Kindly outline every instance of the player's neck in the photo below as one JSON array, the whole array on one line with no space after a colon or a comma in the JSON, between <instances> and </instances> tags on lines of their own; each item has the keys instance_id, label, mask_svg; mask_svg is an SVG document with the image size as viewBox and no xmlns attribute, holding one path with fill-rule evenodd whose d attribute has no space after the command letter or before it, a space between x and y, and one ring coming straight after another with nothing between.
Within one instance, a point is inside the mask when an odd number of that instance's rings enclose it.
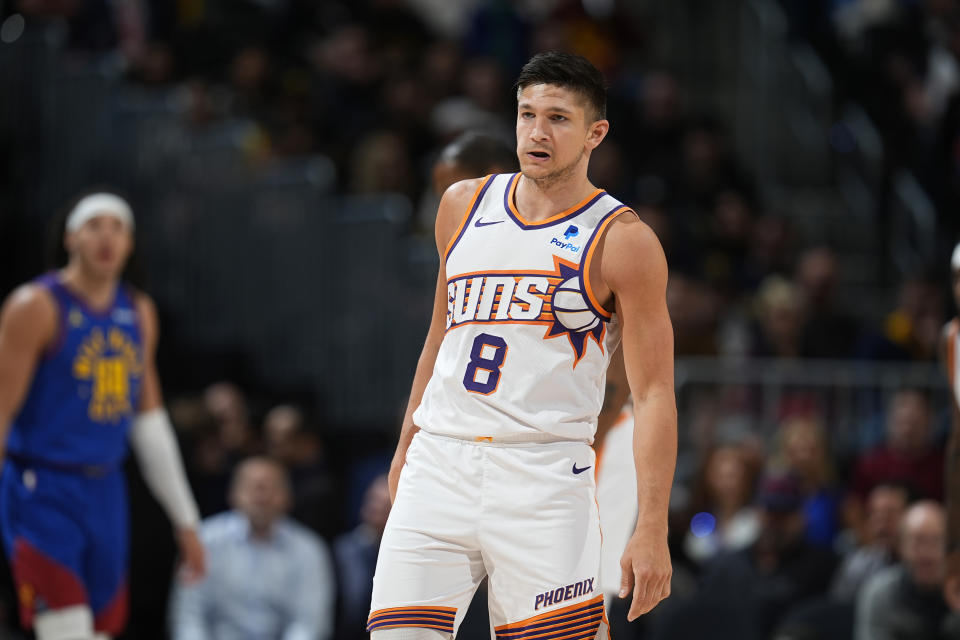
<instances>
[{"instance_id":1,"label":"player's neck","mask_svg":"<svg viewBox=\"0 0 960 640\"><path fill-rule=\"evenodd\" d=\"M537 222L547 219L580 203L597 189L590 181L584 171L583 173L566 180L544 183L521 176L515 192L516 207L525 219L531 222Z\"/></svg>"},{"instance_id":2,"label":"player's neck","mask_svg":"<svg viewBox=\"0 0 960 640\"><path fill-rule=\"evenodd\" d=\"M109 306L113 301L118 279L101 277L89 273L78 265L69 263L61 272L61 281L73 291L82 297L87 306L94 309L103 309Z\"/></svg>"}]
</instances>

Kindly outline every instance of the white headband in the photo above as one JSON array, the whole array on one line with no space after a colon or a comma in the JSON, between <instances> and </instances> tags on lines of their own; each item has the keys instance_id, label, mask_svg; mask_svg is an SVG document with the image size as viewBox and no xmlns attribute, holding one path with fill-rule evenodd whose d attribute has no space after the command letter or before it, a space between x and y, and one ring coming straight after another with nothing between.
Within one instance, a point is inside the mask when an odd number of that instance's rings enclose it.
<instances>
[{"instance_id":1,"label":"white headband","mask_svg":"<svg viewBox=\"0 0 960 640\"><path fill-rule=\"evenodd\" d=\"M108 216L116 218L132 229L134 228L134 221L131 208L125 200L113 194L105 193L94 193L80 200L68 216L66 224L66 231L73 232L79 229L89 220L98 216Z\"/></svg>"},{"instance_id":2,"label":"white headband","mask_svg":"<svg viewBox=\"0 0 960 640\"><path fill-rule=\"evenodd\" d=\"M951 269L954 271L960 271L960 243L958 243L955 248L952 255L951 262Z\"/></svg>"}]
</instances>

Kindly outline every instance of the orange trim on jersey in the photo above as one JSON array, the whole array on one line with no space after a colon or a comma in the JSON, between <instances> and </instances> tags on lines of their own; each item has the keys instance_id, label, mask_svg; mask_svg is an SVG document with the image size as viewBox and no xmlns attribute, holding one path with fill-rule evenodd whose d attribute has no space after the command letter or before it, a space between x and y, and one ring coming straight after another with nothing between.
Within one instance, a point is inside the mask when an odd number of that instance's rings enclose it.
<instances>
[{"instance_id":1,"label":"orange trim on jersey","mask_svg":"<svg viewBox=\"0 0 960 640\"><path fill-rule=\"evenodd\" d=\"M532 227L547 225L573 213L582 208L594 198L604 191L598 188L587 197L579 203L559 213L553 215L541 221L531 222L525 219L519 212L516 206L515 199L515 192L519 182L520 174L517 174L509 187L509 189L506 200L511 213L525 226Z\"/></svg>"},{"instance_id":2,"label":"orange trim on jersey","mask_svg":"<svg viewBox=\"0 0 960 640\"><path fill-rule=\"evenodd\" d=\"M491 174L484 178L473 195L467 207L463 218L456 231L449 241L445 249L443 259L446 261L453 247L463 234L466 225L473 213L479 196L486 186L496 175Z\"/></svg>"},{"instance_id":3,"label":"orange trim on jersey","mask_svg":"<svg viewBox=\"0 0 960 640\"><path fill-rule=\"evenodd\" d=\"M585 612L583 618L586 621L581 622L578 620L566 620L557 622L556 624L538 628L535 634L527 635L522 634L516 637L525 640L535 640L539 638L547 637L551 640L565 640L582 636L584 632L592 627L597 628L602 621L603 615L602 611ZM577 625L563 631L564 635L556 636L556 629L571 624ZM593 620L589 619L598 615L602 618L599 620ZM508 638L501 638L501 640L511 640Z\"/></svg>"},{"instance_id":4,"label":"orange trim on jersey","mask_svg":"<svg viewBox=\"0 0 960 640\"><path fill-rule=\"evenodd\" d=\"M425 606L409 606L407 607L397 607L377 610L370 614L367 621L367 630L402 627L430 628L452 633L455 620L457 608L453 607Z\"/></svg>"},{"instance_id":5,"label":"orange trim on jersey","mask_svg":"<svg viewBox=\"0 0 960 640\"><path fill-rule=\"evenodd\" d=\"M603 599L603 595L599 595L588 601L583 601L525 619L521 621L495 627L495 632L507 631L513 629L525 627L531 624L544 621L573 612L580 608L587 609L599 602L602 603Z\"/></svg>"},{"instance_id":6,"label":"orange trim on jersey","mask_svg":"<svg viewBox=\"0 0 960 640\"><path fill-rule=\"evenodd\" d=\"M597 299L590 283L590 269L595 249L601 240L606 229L618 216L626 211L633 211L628 207L624 205L610 213L595 232L594 240L588 249L583 261L583 273L584 292L595 309L601 313L605 319L609 320L612 316L612 313L608 312Z\"/></svg>"},{"instance_id":7,"label":"orange trim on jersey","mask_svg":"<svg viewBox=\"0 0 960 640\"><path fill-rule=\"evenodd\" d=\"M377 610L370 614L370 618L384 613L393 612L424 612L426 611L442 613L456 613L457 609L456 607L436 606L406 606L387 608Z\"/></svg>"}]
</instances>

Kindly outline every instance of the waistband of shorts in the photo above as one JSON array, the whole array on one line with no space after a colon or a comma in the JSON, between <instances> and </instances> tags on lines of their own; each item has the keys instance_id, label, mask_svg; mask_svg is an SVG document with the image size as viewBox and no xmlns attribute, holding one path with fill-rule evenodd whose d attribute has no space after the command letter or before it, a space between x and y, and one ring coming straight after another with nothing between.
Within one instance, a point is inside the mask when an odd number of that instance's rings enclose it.
<instances>
[{"instance_id":1,"label":"waistband of shorts","mask_svg":"<svg viewBox=\"0 0 960 640\"><path fill-rule=\"evenodd\" d=\"M38 468L76 474L92 478L105 477L120 467L116 464L98 464L66 463L51 461L23 455L7 451L4 456L10 461L22 468Z\"/></svg>"},{"instance_id":2,"label":"waistband of shorts","mask_svg":"<svg viewBox=\"0 0 960 640\"><path fill-rule=\"evenodd\" d=\"M419 432L430 437L447 439L464 444L498 446L528 446L542 444L575 444L591 446L586 440L562 439L553 434L542 432L526 434L517 434L506 436L484 436L480 435L471 437L431 432L421 428Z\"/></svg>"}]
</instances>

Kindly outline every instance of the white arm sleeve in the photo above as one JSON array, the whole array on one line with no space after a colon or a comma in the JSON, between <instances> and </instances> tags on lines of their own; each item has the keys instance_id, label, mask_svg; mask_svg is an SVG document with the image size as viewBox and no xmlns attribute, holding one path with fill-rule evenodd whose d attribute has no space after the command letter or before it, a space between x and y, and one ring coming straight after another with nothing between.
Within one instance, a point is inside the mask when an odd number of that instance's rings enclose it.
<instances>
[{"instance_id":1,"label":"white arm sleeve","mask_svg":"<svg viewBox=\"0 0 960 640\"><path fill-rule=\"evenodd\" d=\"M166 411L162 407L139 414L134 421L130 433L130 445L136 456L145 482L176 528L195 528L199 522L199 512L190 490L172 426Z\"/></svg>"}]
</instances>

